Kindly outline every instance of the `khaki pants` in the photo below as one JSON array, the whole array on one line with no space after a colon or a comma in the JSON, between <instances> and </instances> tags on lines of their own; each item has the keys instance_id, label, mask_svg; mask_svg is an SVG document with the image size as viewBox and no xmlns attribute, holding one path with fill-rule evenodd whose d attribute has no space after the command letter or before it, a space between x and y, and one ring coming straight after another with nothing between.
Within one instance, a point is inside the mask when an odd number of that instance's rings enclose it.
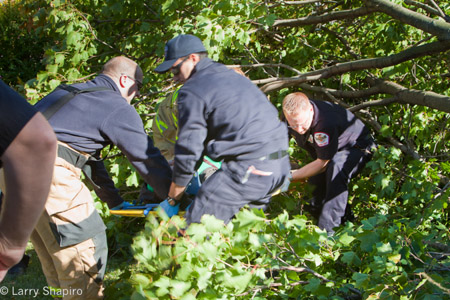
<instances>
[{"instance_id":1,"label":"khaki pants","mask_svg":"<svg viewBox=\"0 0 450 300\"><path fill-rule=\"evenodd\" d=\"M37 226L30 237L41 263L44 274L50 287L60 288L64 300L73 299L103 299L103 286L102 282L107 258L107 251L105 227L94 206L90 192L80 179L81 170L59 157L56 159L52 183L49 196L43 213L39 220Z\"/></svg>"}]
</instances>

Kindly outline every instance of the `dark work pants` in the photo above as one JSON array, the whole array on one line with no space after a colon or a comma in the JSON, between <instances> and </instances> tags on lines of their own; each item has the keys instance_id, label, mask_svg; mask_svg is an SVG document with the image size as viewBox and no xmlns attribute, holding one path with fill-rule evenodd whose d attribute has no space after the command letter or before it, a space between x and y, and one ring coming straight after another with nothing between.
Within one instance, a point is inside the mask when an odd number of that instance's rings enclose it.
<instances>
[{"instance_id":1,"label":"dark work pants","mask_svg":"<svg viewBox=\"0 0 450 300\"><path fill-rule=\"evenodd\" d=\"M348 185L351 179L359 173L367 162L371 159L372 155L358 148L352 148L338 151L329 163L325 172L312 177L307 182L313 186L313 197L311 205L314 211L320 212L318 218L318 226L330 233L334 233L333 229L341 224L341 220L345 213L348 200Z\"/></svg>"},{"instance_id":2,"label":"dark work pants","mask_svg":"<svg viewBox=\"0 0 450 300\"><path fill-rule=\"evenodd\" d=\"M280 159L259 161L258 160L246 161L230 161L222 163L222 167L203 183L190 208L186 215L187 224L194 223L200 223L201 217L206 214L213 215L227 224L233 217L243 206L248 205L252 208L259 208L264 210L268 205L271 198L271 194L277 190L289 178L290 167L288 155ZM249 174L248 181L243 182L246 172L250 166L254 166L256 169L267 172L273 172L268 176Z\"/></svg>"}]
</instances>

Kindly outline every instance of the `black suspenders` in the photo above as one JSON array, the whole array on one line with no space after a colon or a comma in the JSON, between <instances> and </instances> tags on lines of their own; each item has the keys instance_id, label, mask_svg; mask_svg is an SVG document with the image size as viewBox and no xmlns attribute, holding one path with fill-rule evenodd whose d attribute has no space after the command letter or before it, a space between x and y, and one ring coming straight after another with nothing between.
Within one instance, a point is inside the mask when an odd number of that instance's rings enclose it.
<instances>
[{"instance_id":1,"label":"black suspenders","mask_svg":"<svg viewBox=\"0 0 450 300\"><path fill-rule=\"evenodd\" d=\"M79 94L100 91L104 91L108 90L113 91L112 89L105 87L95 87L84 89L79 89L75 87L63 84L61 85L56 88L61 89L68 91L70 93L68 93L52 103L45 111L41 112L45 117L48 120L60 109L73 98Z\"/></svg>"}]
</instances>

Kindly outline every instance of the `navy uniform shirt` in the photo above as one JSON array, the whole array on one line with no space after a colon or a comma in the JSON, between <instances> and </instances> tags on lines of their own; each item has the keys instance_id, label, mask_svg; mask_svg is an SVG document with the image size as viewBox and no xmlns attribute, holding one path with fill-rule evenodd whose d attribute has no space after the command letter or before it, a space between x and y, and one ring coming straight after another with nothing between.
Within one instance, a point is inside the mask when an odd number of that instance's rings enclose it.
<instances>
[{"instance_id":1,"label":"navy uniform shirt","mask_svg":"<svg viewBox=\"0 0 450 300\"><path fill-rule=\"evenodd\" d=\"M26 100L2 81L0 79L0 156L2 156L4 152L19 133L28 122L37 112Z\"/></svg>"},{"instance_id":2,"label":"navy uniform shirt","mask_svg":"<svg viewBox=\"0 0 450 300\"><path fill-rule=\"evenodd\" d=\"M49 121L55 132L58 140L66 143L74 149L91 154L97 153L107 145L112 144L117 146L125 155L130 162L147 183L154 187L156 193L162 200L166 197L170 186L171 178L171 170L167 162L158 149L154 147L152 139L145 132L142 120L134 108L122 97L116 84L111 78L105 75L99 75L94 80L79 84L75 84L72 86L82 89L94 87L106 87L112 89L108 91L99 91L80 94L73 98L52 116ZM34 105L38 110L45 111L54 101L58 101L68 91L57 89ZM97 184L106 186L110 181L100 178ZM104 164L97 164L100 169Z\"/></svg>"},{"instance_id":3,"label":"navy uniform shirt","mask_svg":"<svg viewBox=\"0 0 450 300\"><path fill-rule=\"evenodd\" d=\"M330 160L338 151L346 148L350 148L356 145L364 149L370 145L370 138L369 131L362 121L358 119L355 115L348 110L336 104L324 101L320 101L310 100L314 111L314 117L310 129L303 135L289 128L289 133L294 137L298 145L308 151L314 159Z\"/></svg>"},{"instance_id":4,"label":"navy uniform shirt","mask_svg":"<svg viewBox=\"0 0 450 300\"><path fill-rule=\"evenodd\" d=\"M288 137L286 125L279 120L277 109L270 103L265 95L247 78L219 63L205 57L196 66L194 72L179 91L178 101L179 119L179 131L175 149L174 182L181 186L186 186L195 170L202 156L206 155L216 161L225 160L247 160L259 158L279 150L288 150Z\"/></svg>"}]
</instances>

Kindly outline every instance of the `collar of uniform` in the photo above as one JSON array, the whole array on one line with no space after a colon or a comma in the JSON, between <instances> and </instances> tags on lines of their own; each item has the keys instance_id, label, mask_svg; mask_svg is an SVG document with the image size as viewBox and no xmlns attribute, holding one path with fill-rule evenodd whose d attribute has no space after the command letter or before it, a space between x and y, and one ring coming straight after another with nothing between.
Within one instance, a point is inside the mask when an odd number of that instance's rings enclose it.
<instances>
[{"instance_id":1,"label":"collar of uniform","mask_svg":"<svg viewBox=\"0 0 450 300\"><path fill-rule=\"evenodd\" d=\"M102 74L100 74L95 78L91 81L95 84L99 86L103 86L111 88L116 92L120 93L119 89L115 82L114 83L113 79L106 75Z\"/></svg>"},{"instance_id":2,"label":"collar of uniform","mask_svg":"<svg viewBox=\"0 0 450 300\"><path fill-rule=\"evenodd\" d=\"M310 100L311 103L313 107L314 114L313 119L311 123L310 129L308 130L309 132L311 128L315 127L317 125L319 118L319 113L320 113L318 108L314 100Z\"/></svg>"},{"instance_id":3,"label":"collar of uniform","mask_svg":"<svg viewBox=\"0 0 450 300\"><path fill-rule=\"evenodd\" d=\"M212 59L208 58L204 58L200 60L195 67L195 72L198 72L204 69L205 69L214 63L215 63Z\"/></svg>"}]
</instances>

